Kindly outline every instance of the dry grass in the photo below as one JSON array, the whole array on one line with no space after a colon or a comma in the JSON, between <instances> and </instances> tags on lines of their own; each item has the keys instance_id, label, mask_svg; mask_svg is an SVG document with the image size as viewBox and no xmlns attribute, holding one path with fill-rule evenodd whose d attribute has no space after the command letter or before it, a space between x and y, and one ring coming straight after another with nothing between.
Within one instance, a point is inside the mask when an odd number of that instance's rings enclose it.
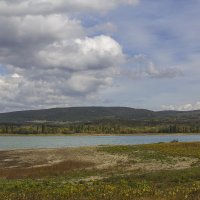
<instances>
[{"instance_id":1,"label":"dry grass","mask_svg":"<svg viewBox=\"0 0 200 200\"><path fill-rule=\"evenodd\" d=\"M29 168L11 168L1 169L0 172L0 178L9 179L36 178L49 177L56 176L60 176L65 175L70 172L79 169L83 169L85 168L94 166L94 164L90 162L76 161L72 161L68 160L63 162L48 166L39 167Z\"/></svg>"}]
</instances>

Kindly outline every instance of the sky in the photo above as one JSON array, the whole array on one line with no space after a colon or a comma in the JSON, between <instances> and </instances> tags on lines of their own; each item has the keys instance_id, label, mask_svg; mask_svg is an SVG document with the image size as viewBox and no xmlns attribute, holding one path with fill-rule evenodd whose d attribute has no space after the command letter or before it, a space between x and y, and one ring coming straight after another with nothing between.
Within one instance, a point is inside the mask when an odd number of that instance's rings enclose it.
<instances>
[{"instance_id":1,"label":"sky","mask_svg":"<svg viewBox=\"0 0 200 200\"><path fill-rule=\"evenodd\" d=\"M83 106L124 106L154 110L193 110L200 109L200 20L200 0L164 0L160 1L156 0L58 0L0 0L0 112L58 107Z\"/></svg>"}]
</instances>

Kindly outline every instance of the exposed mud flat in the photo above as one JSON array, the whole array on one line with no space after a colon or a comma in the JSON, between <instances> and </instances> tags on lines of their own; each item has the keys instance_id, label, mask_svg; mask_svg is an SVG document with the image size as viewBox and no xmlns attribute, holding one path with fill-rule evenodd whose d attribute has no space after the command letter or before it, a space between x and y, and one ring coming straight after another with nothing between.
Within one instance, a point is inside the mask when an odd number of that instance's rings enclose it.
<instances>
[{"instance_id":1,"label":"exposed mud flat","mask_svg":"<svg viewBox=\"0 0 200 200\"><path fill-rule=\"evenodd\" d=\"M67 161L71 161L88 162L94 163L97 168L104 168L109 167L115 165L120 161L125 161L128 159L127 156L112 155L108 153L97 151L96 147L83 147L79 148L74 148L52 149L37 149L23 150L19 150L1 151L0 156L0 168L30 168L43 167L52 165Z\"/></svg>"},{"instance_id":2,"label":"exposed mud flat","mask_svg":"<svg viewBox=\"0 0 200 200\"><path fill-rule=\"evenodd\" d=\"M100 151L98 147L81 147L77 148L48 149L11 150L7 151L0 151L0 178L19 178L24 177L37 178L45 176L57 175L70 172L79 169L91 170L90 169L113 171L120 172L127 172L137 170L153 171L160 170L183 169L191 167L191 165L198 162L198 158L180 157L171 157L170 162L151 159L149 160L145 160L133 155L130 157L129 155L113 154L104 151Z\"/></svg>"}]
</instances>

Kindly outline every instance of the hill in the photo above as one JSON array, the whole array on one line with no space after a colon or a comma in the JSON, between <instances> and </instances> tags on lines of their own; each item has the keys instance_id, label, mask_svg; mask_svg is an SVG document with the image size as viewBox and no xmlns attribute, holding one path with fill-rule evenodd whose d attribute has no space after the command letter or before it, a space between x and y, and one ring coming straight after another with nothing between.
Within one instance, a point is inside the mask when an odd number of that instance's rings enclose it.
<instances>
[{"instance_id":1,"label":"hill","mask_svg":"<svg viewBox=\"0 0 200 200\"><path fill-rule=\"evenodd\" d=\"M38 110L19 111L15 112L4 113L0 113L0 123L20 123L40 121L57 122L84 122L100 120L140 120L138 121L145 120L168 120L166 119L175 120L200 120L200 110L192 111L159 111L157 112L149 110L143 109L137 109L125 107L71 107L67 108L57 108Z\"/></svg>"},{"instance_id":2,"label":"hill","mask_svg":"<svg viewBox=\"0 0 200 200\"><path fill-rule=\"evenodd\" d=\"M135 119L142 119L148 117L154 117L155 113L152 111L147 110L143 109L136 109L124 107L71 107L67 108L57 108L38 110L19 111L15 112L4 113L0 113L0 123L20 123L37 121L66 122L83 122L99 120L106 119L122 119L126 120Z\"/></svg>"}]
</instances>

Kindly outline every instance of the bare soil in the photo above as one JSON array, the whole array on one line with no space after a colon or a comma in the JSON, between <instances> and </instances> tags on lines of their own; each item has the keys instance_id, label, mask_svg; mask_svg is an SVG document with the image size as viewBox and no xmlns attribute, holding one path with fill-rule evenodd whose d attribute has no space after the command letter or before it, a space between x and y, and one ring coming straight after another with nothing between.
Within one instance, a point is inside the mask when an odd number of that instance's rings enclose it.
<instances>
[{"instance_id":1,"label":"bare soil","mask_svg":"<svg viewBox=\"0 0 200 200\"><path fill-rule=\"evenodd\" d=\"M58 175L65 174L72 171L79 169L85 169L108 170L124 172L132 171L137 170L154 171L164 169L183 169L191 167L192 164L198 162L198 159L185 157L187 158L178 157L172 159L172 162L163 162L156 160L150 160L146 161L138 159L136 156L134 160L130 159L127 155L110 154L106 152L100 151L95 147L82 147L78 148L73 148L51 149L38 149L20 150L0 151L0 178L34 178L39 178L45 176ZM101 177L96 176L92 176L88 179L100 179Z\"/></svg>"}]
</instances>

